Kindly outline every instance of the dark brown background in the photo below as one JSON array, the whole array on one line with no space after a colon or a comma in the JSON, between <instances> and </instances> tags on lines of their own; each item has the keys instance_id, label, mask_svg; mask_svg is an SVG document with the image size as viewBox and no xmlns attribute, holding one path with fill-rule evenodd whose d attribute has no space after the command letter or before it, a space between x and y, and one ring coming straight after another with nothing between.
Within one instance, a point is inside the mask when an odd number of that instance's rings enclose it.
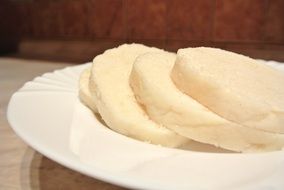
<instances>
[{"instance_id":1,"label":"dark brown background","mask_svg":"<svg viewBox=\"0 0 284 190\"><path fill-rule=\"evenodd\" d=\"M0 6L0 52L5 53L17 50L17 56L28 57L39 57L45 59L68 60L75 62L90 61L94 56L107 48L113 47L126 42L139 42L175 51L179 48L191 46L211 46L224 48L249 55L256 58L271 59L284 61L284 0L9 0L3 0Z\"/></svg>"}]
</instances>

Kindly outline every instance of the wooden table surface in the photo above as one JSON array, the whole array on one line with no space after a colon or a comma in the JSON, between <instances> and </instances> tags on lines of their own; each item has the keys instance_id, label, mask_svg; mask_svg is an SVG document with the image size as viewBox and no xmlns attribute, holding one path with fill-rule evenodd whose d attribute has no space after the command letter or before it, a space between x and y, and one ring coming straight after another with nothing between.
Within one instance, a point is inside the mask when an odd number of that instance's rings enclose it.
<instances>
[{"instance_id":1,"label":"wooden table surface","mask_svg":"<svg viewBox=\"0 0 284 190\"><path fill-rule=\"evenodd\" d=\"M0 190L15 190L13 189L34 190L57 190L55 189L68 190L78 189L83 190L95 189L104 190L116 190L125 189L86 176L64 167L45 157L31 148L16 135L10 127L6 118L7 105L11 95L25 83L33 78L46 72L65 67L71 65L67 63L61 63L41 61L35 61L3 57L0 57Z\"/></svg>"}]
</instances>

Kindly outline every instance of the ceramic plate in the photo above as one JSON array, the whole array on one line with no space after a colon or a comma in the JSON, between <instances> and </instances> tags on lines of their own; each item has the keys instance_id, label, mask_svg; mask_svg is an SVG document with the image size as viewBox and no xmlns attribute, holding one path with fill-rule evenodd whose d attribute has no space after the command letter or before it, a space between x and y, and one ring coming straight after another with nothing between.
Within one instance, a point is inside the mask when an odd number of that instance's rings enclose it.
<instances>
[{"instance_id":1,"label":"ceramic plate","mask_svg":"<svg viewBox=\"0 0 284 190\"><path fill-rule=\"evenodd\" d=\"M90 65L89 63L78 66L71 67L45 74L27 83L12 96L8 108L8 120L14 130L25 142L38 151L49 158L65 166L92 177L125 187L137 189L250 189L284 189L284 151L278 151L266 153L246 154L230 153L201 144L197 144L181 149L166 148L141 142L116 133L104 126L91 111L78 101L78 79L82 70ZM284 66L274 62L266 62L272 66L282 70Z\"/></svg>"}]
</instances>

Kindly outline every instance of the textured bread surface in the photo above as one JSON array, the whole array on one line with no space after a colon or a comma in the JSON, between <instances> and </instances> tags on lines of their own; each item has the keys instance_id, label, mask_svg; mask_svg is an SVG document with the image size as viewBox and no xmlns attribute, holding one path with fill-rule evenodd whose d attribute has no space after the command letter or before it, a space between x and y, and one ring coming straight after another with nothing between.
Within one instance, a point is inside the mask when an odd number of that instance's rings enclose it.
<instances>
[{"instance_id":1,"label":"textured bread surface","mask_svg":"<svg viewBox=\"0 0 284 190\"><path fill-rule=\"evenodd\" d=\"M97 101L96 105L102 118L110 128L122 134L144 141L170 147L176 147L185 143L188 139L179 135L172 131L156 123L150 119L143 109L138 103L135 98L132 90L129 84L129 78L132 67L135 60L139 55L149 52L163 52L163 50L148 47L143 45L135 44L130 45L126 44L116 48L108 50L94 59L92 69L91 71L90 84L95 90L91 90L92 96L95 96Z\"/></svg>"},{"instance_id":2,"label":"textured bread surface","mask_svg":"<svg viewBox=\"0 0 284 190\"><path fill-rule=\"evenodd\" d=\"M211 144L216 146L235 151L244 152L250 152L276 150L281 149L284 145L284 135L277 134L266 132L252 128L249 128L226 120L209 110L201 104L189 96L181 92L175 85L171 79L170 75L176 59L176 55L168 52L156 52L154 53L149 53L139 56L134 63L130 78L130 83L137 99L143 106L151 119L158 123L163 125L179 134L200 142Z\"/></svg>"},{"instance_id":3,"label":"textured bread surface","mask_svg":"<svg viewBox=\"0 0 284 190\"><path fill-rule=\"evenodd\" d=\"M283 73L272 68L258 63L254 60L248 57L234 53L219 49L201 47L199 48L192 48L180 49L177 54L177 58L171 75L177 87L185 93L198 101L212 111L230 121L249 127L269 132L280 133L284 133L284 77Z\"/></svg>"},{"instance_id":4,"label":"textured bread surface","mask_svg":"<svg viewBox=\"0 0 284 190\"><path fill-rule=\"evenodd\" d=\"M92 97L90 92L89 85L89 81L91 70L91 68L87 68L81 73L79 81L79 97L82 103L83 103L88 107L94 112L96 113L98 112L97 109L95 102L94 97Z\"/></svg>"}]
</instances>

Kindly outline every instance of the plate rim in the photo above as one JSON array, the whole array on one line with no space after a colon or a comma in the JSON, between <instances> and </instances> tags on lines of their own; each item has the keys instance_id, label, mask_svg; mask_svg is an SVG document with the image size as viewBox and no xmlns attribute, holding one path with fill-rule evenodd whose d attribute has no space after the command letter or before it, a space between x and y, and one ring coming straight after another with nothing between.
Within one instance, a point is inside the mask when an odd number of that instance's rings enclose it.
<instances>
[{"instance_id":1,"label":"plate rim","mask_svg":"<svg viewBox=\"0 0 284 190\"><path fill-rule=\"evenodd\" d=\"M51 149L45 149L42 145L38 145L33 138L29 138L27 133L23 130L21 128L12 117L15 108L14 106L15 102L15 98L18 93L22 93L21 91L22 87L15 92L14 92L9 101L7 108L7 112L6 114L8 122L10 126L13 130L26 144L45 156L50 159L66 167L83 174L103 181L123 187L131 188L136 189L171 189L171 188L149 182L145 183L136 178L129 178L128 176L122 180L123 175L116 175L106 170L92 166L92 170L88 170L88 165L82 162L76 161L71 160L59 154L54 153ZM88 66L89 62L87 63L74 66L69 66L59 69L52 71L60 71L67 68L71 68L80 67L84 68ZM74 93L72 92L57 91L56 93L60 92L61 93ZM44 76L42 75L53 72L47 72L38 76ZM26 82L23 86L27 83L34 80L34 79ZM70 151L77 157L71 150ZM222 152L217 154L223 154ZM214 154L213 152L209 154ZM196 188L195 186L191 188ZM35 91L30 91L33 92ZM227 154L229 153L224 153Z\"/></svg>"}]
</instances>

